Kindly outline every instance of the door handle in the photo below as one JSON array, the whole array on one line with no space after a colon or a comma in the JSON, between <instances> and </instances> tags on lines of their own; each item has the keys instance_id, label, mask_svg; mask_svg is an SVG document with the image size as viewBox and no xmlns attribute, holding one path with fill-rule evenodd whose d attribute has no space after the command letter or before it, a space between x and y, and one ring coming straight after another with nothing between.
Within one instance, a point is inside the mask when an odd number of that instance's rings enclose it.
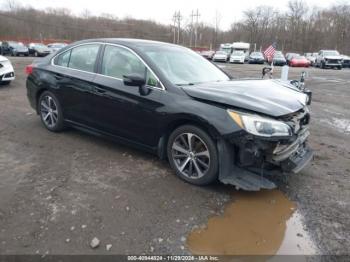
<instances>
[{"instance_id":1,"label":"door handle","mask_svg":"<svg viewBox=\"0 0 350 262\"><path fill-rule=\"evenodd\" d=\"M94 89L96 93L102 94L106 93L106 90L105 90L101 88L95 87Z\"/></svg>"},{"instance_id":2,"label":"door handle","mask_svg":"<svg viewBox=\"0 0 350 262\"><path fill-rule=\"evenodd\" d=\"M65 77L63 75L59 74L55 74L55 76L54 76L56 80L61 80Z\"/></svg>"}]
</instances>

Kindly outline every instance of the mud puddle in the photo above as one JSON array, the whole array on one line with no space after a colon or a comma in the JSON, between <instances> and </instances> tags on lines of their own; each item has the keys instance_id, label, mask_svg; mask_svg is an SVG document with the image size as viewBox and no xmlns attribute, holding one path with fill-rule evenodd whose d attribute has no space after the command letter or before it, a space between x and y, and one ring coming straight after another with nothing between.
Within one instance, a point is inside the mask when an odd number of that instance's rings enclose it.
<instances>
[{"instance_id":1,"label":"mud puddle","mask_svg":"<svg viewBox=\"0 0 350 262\"><path fill-rule=\"evenodd\" d=\"M308 234L308 232L304 230L300 214L296 209L295 204L287 199L279 190L271 190L270 191L252 192L245 192L235 191L233 195L233 202L229 203L222 216L216 216L210 218L206 227L194 230L188 235L187 242L188 249L194 254L213 255L257 255L294 254L317 254L316 248Z\"/></svg>"}]
</instances>

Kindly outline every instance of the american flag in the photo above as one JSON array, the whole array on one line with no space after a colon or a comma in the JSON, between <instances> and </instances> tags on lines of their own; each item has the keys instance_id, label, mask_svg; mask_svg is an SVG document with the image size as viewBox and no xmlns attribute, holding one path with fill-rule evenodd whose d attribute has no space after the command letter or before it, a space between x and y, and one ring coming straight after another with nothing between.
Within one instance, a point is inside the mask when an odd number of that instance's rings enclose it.
<instances>
[{"instance_id":1,"label":"american flag","mask_svg":"<svg viewBox=\"0 0 350 262\"><path fill-rule=\"evenodd\" d=\"M264 56L266 57L268 61L271 61L275 54L276 50L276 42L275 42L267 48L264 52Z\"/></svg>"}]
</instances>

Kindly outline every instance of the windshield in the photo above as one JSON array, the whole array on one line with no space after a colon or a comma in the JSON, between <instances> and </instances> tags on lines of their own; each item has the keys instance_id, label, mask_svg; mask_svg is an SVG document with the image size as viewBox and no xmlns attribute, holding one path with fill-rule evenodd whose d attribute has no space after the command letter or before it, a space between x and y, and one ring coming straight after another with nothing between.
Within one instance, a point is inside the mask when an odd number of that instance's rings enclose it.
<instances>
[{"instance_id":1,"label":"windshield","mask_svg":"<svg viewBox=\"0 0 350 262\"><path fill-rule=\"evenodd\" d=\"M284 56L280 53L276 53L274 56L274 58L284 58Z\"/></svg>"},{"instance_id":2,"label":"windshield","mask_svg":"<svg viewBox=\"0 0 350 262\"><path fill-rule=\"evenodd\" d=\"M217 51L216 54L221 55L226 55L227 53L223 51Z\"/></svg>"},{"instance_id":3,"label":"windshield","mask_svg":"<svg viewBox=\"0 0 350 262\"><path fill-rule=\"evenodd\" d=\"M337 56L340 54L336 51L324 51L324 55L327 56Z\"/></svg>"},{"instance_id":4,"label":"windshield","mask_svg":"<svg viewBox=\"0 0 350 262\"><path fill-rule=\"evenodd\" d=\"M222 52L226 54L229 54L231 52L231 48L221 48Z\"/></svg>"},{"instance_id":5,"label":"windshield","mask_svg":"<svg viewBox=\"0 0 350 262\"><path fill-rule=\"evenodd\" d=\"M11 44L10 42L10 45L16 48L25 46L21 43L12 42Z\"/></svg>"},{"instance_id":6,"label":"windshield","mask_svg":"<svg viewBox=\"0 0 350 262\"><path fill-rule=\"evenodd\" d=\"M262 53L258 52L255 52L251 53L251 56L263 57Z\"/></svg>"},{"instance_id":7,"label":"windshield","mask_svg":"<svg viewBox=\"0 0 350 262\"><path fill-rule=\"evenodd\" d=\"M244 52L242 51L235 51L231 54L235 56L239 56L244 55Z\"/></svg>"},{"instance_id":8,"label":"windshield","mask_svg":"<svg viewBox=\"0 0 350 262\"><path fill-rule=\"evenodd\" d=\"M207 82L224 81L229 80L229 77L209 61L192 51L185 48L169 46L158 47L148 46L142 46L141 48L146 55L162 72L168 79L172 83L176 85L189 85Z\"/></svg>"}]
</instances>

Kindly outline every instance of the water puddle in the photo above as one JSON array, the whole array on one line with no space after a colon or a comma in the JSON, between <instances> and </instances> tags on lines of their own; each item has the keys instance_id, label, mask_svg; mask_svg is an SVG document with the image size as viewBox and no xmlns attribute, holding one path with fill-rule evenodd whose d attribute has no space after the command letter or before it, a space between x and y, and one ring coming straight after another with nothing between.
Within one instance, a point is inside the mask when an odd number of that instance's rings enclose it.
<instances>
[{"instance_id":1,"label":"water puddle","mask_svg":"<svg viewBox=\"0 0 350 262\"><path fill-rule=\"evenodd\" d=\"M189 249L193 254L204 255L264 255L287 254L317 254L316 248L308 234L304 229L301 220L301 215L295 209L295 204L287 199L279 190L270 190L269 191L249 192L235 191L233 195L234 201L227 205L222 216L215 216L210 218L206 227L193 230L189 235L187 239L187 245Z\"/></svg>"}]
</instances>

